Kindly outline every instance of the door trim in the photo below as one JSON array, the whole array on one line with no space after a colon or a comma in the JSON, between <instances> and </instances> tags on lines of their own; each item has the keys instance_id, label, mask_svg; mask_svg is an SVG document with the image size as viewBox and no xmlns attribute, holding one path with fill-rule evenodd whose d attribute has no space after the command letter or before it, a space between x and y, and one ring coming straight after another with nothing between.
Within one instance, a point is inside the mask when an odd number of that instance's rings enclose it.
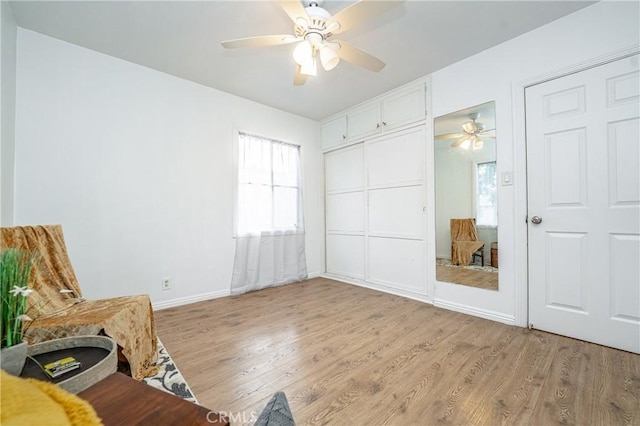
<instances>
[{"instance_id":1,"label":"door trim","mask_svg":"<svg viewBox=\"0 0 640 426\"><path fill-rule=\"evenodd\" d=\"M514 228L515 247L514 256L515 273L514 292L514 308L515 326L529 327L528 292L528 238L526 218L528 210L527 205L527 189L526 127L525 88L582 71L640 53L640 44L635 44L626 48L603 55L543 74L531 77L518 82L512 83L512 103L514 154L514 163L513 178L517 188L523 189L514 193L515 218L516 224Z\"/></svg>"}]
</instances>

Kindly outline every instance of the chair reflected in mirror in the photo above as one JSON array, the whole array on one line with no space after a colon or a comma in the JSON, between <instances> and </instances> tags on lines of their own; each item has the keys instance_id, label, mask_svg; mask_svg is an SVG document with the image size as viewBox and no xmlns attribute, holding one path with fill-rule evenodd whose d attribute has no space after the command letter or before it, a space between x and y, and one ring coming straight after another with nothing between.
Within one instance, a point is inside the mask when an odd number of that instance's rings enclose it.
<instances>
[{"instance_id":1,"label":"chair reflected in mirror","mask_svg":"<svg viewBox=\"0 0 640 426\"><path fill-rule=\"evenodd\" d=\"M484 267L484 242L479 241L475 218L460 218L462 219L450 218L451 244L451 261L453 265L458 265L465 266L475 262L476 257L480 259L480 265Z\"/></svg>"}]
</instances>

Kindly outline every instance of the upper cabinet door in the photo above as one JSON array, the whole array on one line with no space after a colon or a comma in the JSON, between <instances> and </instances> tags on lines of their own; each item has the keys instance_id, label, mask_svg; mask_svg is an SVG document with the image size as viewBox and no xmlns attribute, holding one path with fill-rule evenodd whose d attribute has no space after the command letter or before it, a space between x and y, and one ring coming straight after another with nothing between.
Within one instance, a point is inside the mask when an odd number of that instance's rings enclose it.
<instances>
[{"instance_id":1,"label":"upper cabinet door","mask_svg":"<svg viewBox=\"0 0 640 426\"><path fill-rule=\"evenodd\" d=\"M380 107L380 102L373 102L348 112L348 136L350 141L355 142L367 136L379 133L381 132Z\"/></svg>"},{"instance_id":2,"label":"upper cabinet door","mask_svg":"<svg viewBox=\"0 0 640 426\"><path fill-rule=\"evenodd\" d=\"M345 143L347 138L347 115L342 115L324 123L321 128L321 147L323 151L331 149Z\"/></svg>"},{"instance_id":3,"label":"upper cabinet door","mask_svg":"<svg viewBox=\"0 0 640 426\"><path fill-rule=\"evenodd\" d=\"M425 87L424 83L420 83L395 92L385 97L382 102L383 106L383 117L382 122L384 130L389 130L403 126L411 123L420 121L425 119L426 114L425 107Z\"/></svg>"}]
</instances>

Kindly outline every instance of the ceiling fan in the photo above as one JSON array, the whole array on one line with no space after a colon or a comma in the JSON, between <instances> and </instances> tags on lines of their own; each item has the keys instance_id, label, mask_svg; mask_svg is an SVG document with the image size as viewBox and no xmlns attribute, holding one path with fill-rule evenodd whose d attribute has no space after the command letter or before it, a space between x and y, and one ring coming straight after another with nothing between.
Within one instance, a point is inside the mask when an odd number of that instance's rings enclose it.
<instances>
[{"instance_id":1,"label":"ceiling fan","mask_svg":"<svg viewBox=\"0 0 640 426\"><path fill-rule=\"evenodd\" d=\"M462 124L462 133L451 133L434 136L436 140L451 139L457 139L450 146L455 148L459 147L466 150L470 148L477 149L481 149L484 144L484 139L495 139L495 136L487 133L494 131L496 129L485 129L482 123L476 122L479 113L473 113L468 116L471 120Z\"/></svg>"},{"instance_id":2,"label":"ceiling fan","mask_svg":"<svg viewBox=\"0 0 640 426\"><path fill-rule=\"evenodd\" d=\"M354 64L376 72L382 70L385 66L384 62L372 55L346 42L332 38L337 34L348 30L382 13L401 2L394 1L361 0L341 10L333 16L328 11L321 7L325 0L305 0L303 5L299 0L274 0L294 22L294 35L270 35L223 41L222 46L226 48L258 47L297 43L293 53L293 58L296 63L294 81L294 85L302 85L306 82L307 76L315 76L317 72L317 61L318 57L323 68L328 71L336 67L341 59Z\"/></svg>"}]
</instances>

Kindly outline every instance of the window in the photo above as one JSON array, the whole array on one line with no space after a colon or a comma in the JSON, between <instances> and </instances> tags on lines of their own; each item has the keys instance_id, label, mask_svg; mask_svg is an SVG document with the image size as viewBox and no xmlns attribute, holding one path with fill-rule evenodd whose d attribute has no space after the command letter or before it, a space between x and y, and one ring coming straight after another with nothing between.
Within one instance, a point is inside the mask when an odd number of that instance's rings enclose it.
<instances>
[{"instance_id":1,"label":"window","mask_svg":"<svg viewBox=\"0 0 640 426\"><path fill-rule=\"evenodd\" d=\"M476 182L476 223L478 226L497 227L497 186L496 161L477 163L475 172Z\"/></svg>"},{"instance_id":2,"label":"window","mask_svg":"<svg viewBox=\"0 0 640 426\"><path fill-rule=\"evenodd\" d=\"M237 234L242 235L281 231L303 231L299 147L294 145L242 133L239 133L238 160L238 176L236 220Z\"/></svg>"}]
</instances>

